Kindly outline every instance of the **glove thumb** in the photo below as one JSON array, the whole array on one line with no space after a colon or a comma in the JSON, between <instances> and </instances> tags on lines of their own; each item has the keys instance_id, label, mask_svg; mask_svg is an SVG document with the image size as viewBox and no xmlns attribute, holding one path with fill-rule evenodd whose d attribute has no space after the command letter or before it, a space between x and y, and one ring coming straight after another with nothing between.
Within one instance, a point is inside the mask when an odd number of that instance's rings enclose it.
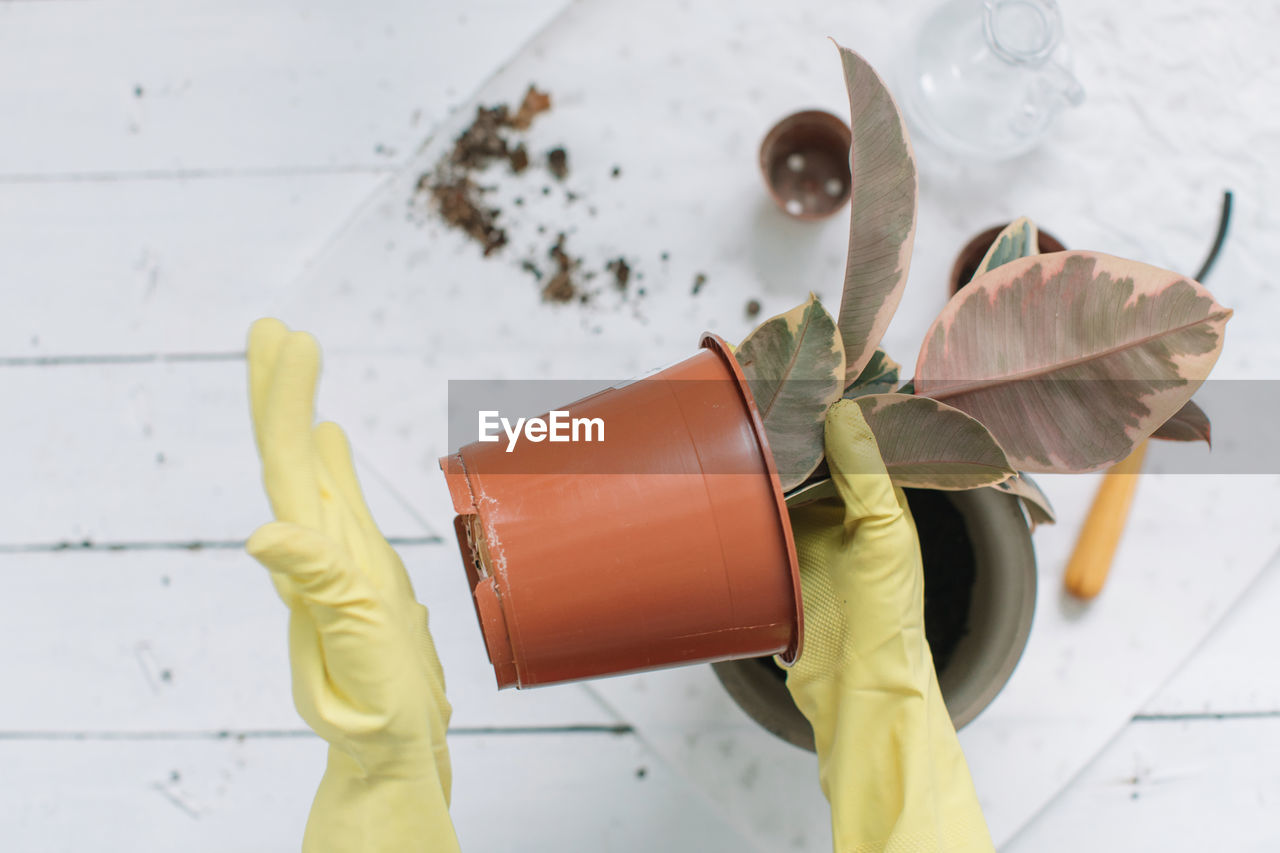
<instances>
[{"instance_id":1,"label":"glove thumb","mask_svg":"<svg viewBox=\"0 0 1280 853\"><path fill-rule=\"evenodd\" d=\"M306 605L312 612L321 628L344 615L375 607L374 590L367 578L328 537L307 527L288 522L268 522L253 533L246 544L246 551L269 571L278 588L282 586L296 593L296 601Z\"/></svg>"},{"instance_id":2,"label":"glove thumb","mask_svg":"<svg viewBox=\"0 0 1280 853\"><path fill-rule=\"evenodd\" d=\"M828 410L825 425L825 451L834 484L846 508L845 527L864 519L896 520L902 513L899 496L892 484L881 456L879 445L855 400L839 400Z\"/></svg>"}]
</instances>

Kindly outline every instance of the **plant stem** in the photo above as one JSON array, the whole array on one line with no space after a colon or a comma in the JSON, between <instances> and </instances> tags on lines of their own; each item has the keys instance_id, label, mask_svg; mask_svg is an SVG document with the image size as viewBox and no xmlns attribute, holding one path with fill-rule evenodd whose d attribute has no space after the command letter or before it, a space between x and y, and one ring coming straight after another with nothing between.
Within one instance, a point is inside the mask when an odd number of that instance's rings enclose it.
<instances>
[{"instance_id":1,"label":"plant stem","mask_svg":"<svg viewBox=\"0 0 1280 853\"><path fill-rule=\"evenodd\" d=\"M1214 243L1194 279L1202 284L1216 262L1226 238L1231 214L1233 195L1230 190L1224 190L1221 211L1218 227Z\"/></svg>"}]
</instances>

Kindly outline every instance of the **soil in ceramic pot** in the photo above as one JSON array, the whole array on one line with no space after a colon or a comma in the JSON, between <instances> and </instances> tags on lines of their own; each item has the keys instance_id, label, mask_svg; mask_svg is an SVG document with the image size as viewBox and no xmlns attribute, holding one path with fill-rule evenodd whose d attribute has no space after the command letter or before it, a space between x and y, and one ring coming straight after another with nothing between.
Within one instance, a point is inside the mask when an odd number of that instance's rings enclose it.
<instances>
[{"instance_id":1,"label":"soil in ceramic pot","mask_svg":"<svg viewBox=\"0 0 1280 853\"><path fill-rule=\"evenodd\" d=\"M905 490L917 527L921 545L925 594L924 609L926 634L932 652L936 671L945 669L958 643L968 633L968 618L976 569L973 548L963 518L943 493L930 490Z\"/></svg>"},{"instance_id":2,"label":"soil in ceramic pot","mask_svg":"<svg viewBox=\"0 0 1280 853\"><path fill-rule=\"evenodd\" d=\"M959 642L968 633L968 620L976 568L972 544L963 518L944 493L932 490L905 489L921 543L925 596L924 609L926 635L929 642L936 670L940 672L945 669ZM762 664L768 666L779 679L785 680L785 671L774 664L772 658L759 658Z\"/></svg>"}]
</instances>

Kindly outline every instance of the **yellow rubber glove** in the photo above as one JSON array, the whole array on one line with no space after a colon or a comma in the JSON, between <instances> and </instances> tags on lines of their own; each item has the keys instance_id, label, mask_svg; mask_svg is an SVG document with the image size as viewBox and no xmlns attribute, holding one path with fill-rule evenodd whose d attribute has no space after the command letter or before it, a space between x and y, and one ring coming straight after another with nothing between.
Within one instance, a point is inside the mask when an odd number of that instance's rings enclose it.
<instances>
[{"instance_id":1,"label":"yellow rubber glove","mask_svg":"<svg viewBox=\"0 0 1280 853\"><path fill-rule=\"evenodd\" d=\"M267 568L290 613L289 638L294 700L301 717L330 744L328 762L307 823L302 849L348 853L459 850L448 809L452 773L445 738L451 708L445 697L443 674L429 633L427 610L417 602L403 564L374 524L356 478L346 437L336 423L313 424L320 351L311 335L290 331L276 319L255 322L249 336L248 359L252 414L266 489L276 520L255 531L246 550Z\"/></svg>"},{"instance_id":2,"label":"yellow rubber glove","mask_svg":"<svg viewBox=\"0 0 1280 853\"><path fill-rule=\"evenodd\" d=\"M788 672L787 687L814 729L822 789L830 803L836 853L994 851L961 748L941 695L924 629L922 560L915 528L904 494L890 483L875 440L855 403L846 401L837 403L827 415L825 436L827 460L840 497L796 509L792 518L800 566L805 628L802 656Z\"/></svg>"}]
</instances>

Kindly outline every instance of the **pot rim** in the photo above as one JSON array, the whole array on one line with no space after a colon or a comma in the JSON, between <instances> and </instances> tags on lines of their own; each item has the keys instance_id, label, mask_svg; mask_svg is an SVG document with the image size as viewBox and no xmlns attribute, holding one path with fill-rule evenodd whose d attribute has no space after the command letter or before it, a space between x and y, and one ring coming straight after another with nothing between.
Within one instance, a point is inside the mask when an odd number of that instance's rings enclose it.
<instances>
[{"instance_id":1,"label":"pot rim","mask_svg":"<svg viewBox=\"0 0 1280 853\"><path fill-rule=\"evenodd\" d=\"M775 508L784 537L793 593L794 623L794 635L786 651L779 656L788 665L793 664L799 657L802 651L803 629L803 606L797 553L788 510L764 425L744 374L727 342L717 334L707 331L701 337L699 346L714 351L727 366L733 376L748 411L750 423L761 449L774 497Z\"/></svg>"},{"instance_id":2,"label":"pot rim","mask_svg":"<svg viewBox=\"0 0 1280 853\"><path fill-rule=\"evenodd\" d=\"M958 731L986 710L1008 683L1021 660L1030 641L1039 584L1037 564L1030 532L1016 498L988 488L943 492L963 518L970 534L970 546L976 555L984 554L992 566L1005 566L986 580L1019 579L1003 588L989 588L992 606L1007 613L1016 613L1016 618L1005 619L981 643L988 649L983 666L974 666L972 661L984 659L977 646L969 646L971 654L953 658L947 669L937 675L952 723ZM814 750L812 729L793 702L783 680L763 666L773 659L762 657L713 663L713 671L738 708L763 729L803 750ZM955 676L943 677L957 666L985 676L973 690L956 689ZM980 610L977 600L971 600L969 612L971 621ZM1007 535L1010 523L1021 533L1014 536ZM977 642L975 638L965 636L960 644ZM981 534L972 527L987 525ZM978 579L973 594L978 595Z\"/></svg>"},{"instance_id":3,"label":"pot rim","mask_svg":"<svg viewBox=\"0 0 1280 853\"><path fill-rule=\"evenodd\" d=\"M985 555L992 565L1027 566L1029 570L1023 584L1002 584L983 600L982 604L1004 603L1006 611L1017 618L1004 620L986 639L986 647L999 650L988 657L987 678L978 690L950 696L951 705L957 706L951 720L957 730L971 722L990 706L1008 683L1025 653L1033 625L1039 584L1038 567L1032 539L1021 507L1015 498L991 488L968 490L965 500L952 503L964 519L975 555ZM1010 536L1001 532L1001 515L1026 535ZM975 580L975 589L1000 578L989 575ZM975 619L976 599L970 604L969 619Z\"/></svg>"}]
</instances>

